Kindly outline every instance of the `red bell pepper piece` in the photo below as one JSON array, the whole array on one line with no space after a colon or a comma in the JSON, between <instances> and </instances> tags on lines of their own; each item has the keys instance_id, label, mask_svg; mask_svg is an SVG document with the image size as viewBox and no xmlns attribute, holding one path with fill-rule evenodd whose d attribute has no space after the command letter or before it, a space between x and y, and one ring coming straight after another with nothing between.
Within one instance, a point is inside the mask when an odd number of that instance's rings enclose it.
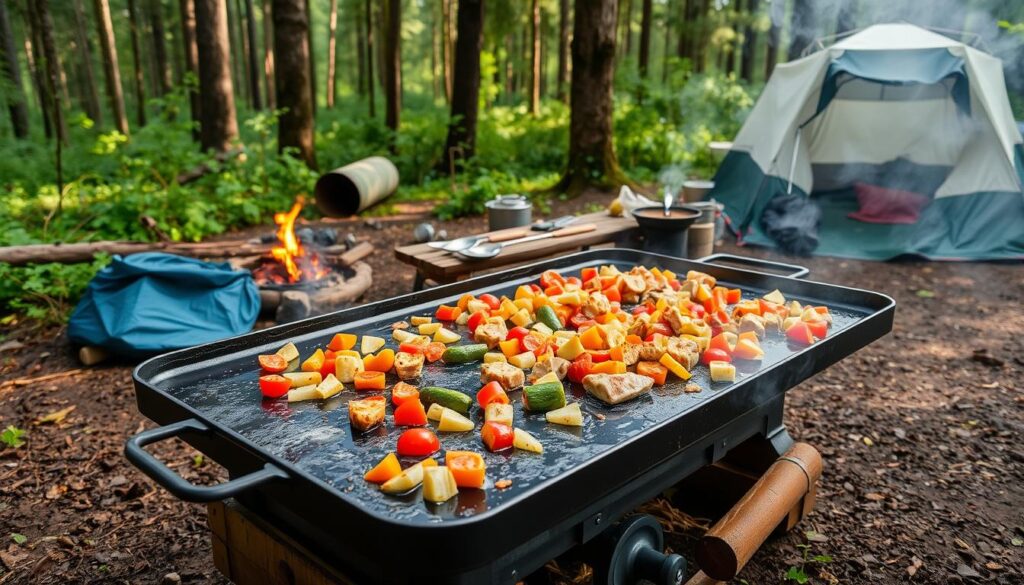
<instances>
[{"instance_id":1,"label":"red bell pepper piece","mask_svg":"<svg viewBox=\"0 0 1024 585\"><path fill-rule=\"evenodd\" d=\"M719 349L731 355L733 350L733 349L724 333L719 333L710 339L709 349Z\"/></svg>"},{"instance_id":2,"label":"red bell pepper piece","mask_svg":"<svg viewBox=\"0 0 1024 585\"><path fill-rule=\"evenodd\" d=\"M575 359L569 366L567 372L567 376L570 381L576 383L582 383L583 378L589 374L593 366L593 359L590 353L584 353Z\"/></svg>"},{"instance_id":3,"label":"red bell pepper piece","mask_svg":"<svg viewBox=\"0 0 1024 585\"><path fill-rule=\"evenodd\" d=\"M610 301L615 302L621 302L622 299L620 290L616 287L610 287L603 289L603 293Z\"/></svg>"},{"instance_id":4,"label":"red bell pepper piece","mask_svg":"<svg viewBox=\"0 0 1024 585\"><path fill-rule=\"evenodd\" d=\"M660 321L651 325L648 330L649 334L655 333L667 336L675 335L674 334L670 326L663 322Z\"/></svg>"},{"instance_id":5,"label":"red bell pepper piece","mask_svg":"<svg viewBox=\"0 0 1024 585\"><path fill-rule=\"evenodd\" d=\"M454 321L458 318L462 311L458 306L450 306L441 304L436 311L435 316L439 321L447 321L449 322Z\"/></svg>"},{"instance_id":6,"label":"red bell pepper piece","mask_svg":"<svg viewBox=\"0 0 1024 585\"><path fill-rule=\"evenodd\" d=\"M407 342L404 342L399 345L399 351L412 354L418 354L423 353L427 346L426 344L415 344Z\"/></svg>"},{"instance_id":7,"label":"red bell pepper piece","mask_svg":"<svg viewBox=\"0 0 1024 585\"><path fill-rule=\"evenodd\" d=\"M786 331L787 340L797 345L808 346L814 343L814 337L811 329L808 323L801 321L790 326Z\"/></svg>"},{"instance_id":8,"label":"red bell pepper piece","mask_svg":"<svg viewBox=\"0 0 1024 585\"><path fill-rule=\"evenodd\" d=\"M422 404L419 400L406 400L394 409L394 424L397 426L420 426L428 424L425 410Z\"/></svg>"},{"instance_id":9,"label":"red bell pepper piece","mask_svg":"<svg viewBox=\"0 0 1024 585\"><path fill-rule=\"evenodd\" d=\"M500 307L500 303L499 299L495 296L488 293L484 293L478 297L478 301L479 300L485 303L489 306L491 310L498 310Z\"/></svg>"},{"instance_id":10,"label":"red bell pepper piece","mask_svg":"<svg viewBox=\"0 0 1024 585\"><path fill-rule=\"evenodd\" d=\"M481 429L481 437L488 450L495 452L507 449L513 446L514 438L513 428L505 424L489 421L484 423Z\"/></svg>"},{"instance_id":11,"label":"red bell pepper piece","mask_svg":"<svg viewBox=\"0 0 1024 585\"><path fill-rule=\"evenodd\" d=\"M559 273L553 270L544 271L539 279L541 287L546 288L556 285L560 285L564 284L565 280Z\"/></svg>"},{"instance_id":12,"label":"red bell pepper piece","mask_svg":"<svg viewBox=\"0 0 1024 585\"><path fill-rule=\"evenodd\" d=\"M477 311L470 316L467 322L467 325L470 331L474 333L478 326L483 323L486 319L488 315L482 311Z\"/></svg>"},{"instance_id":13,"label":"red bell pepper piece","mask_svg":"<svg viewBox=\"0 0 1024 585\"><path fill-rule=\"evenodd\" d=\"M589 267L581 269L581 278L584 283L586 283L598 276L598 272L597 268Z\"/></svg>"},{"instance_id":14,"label":"red bell pepper piece","mask_svg":"<svg viewBox=\"0 0 1024 585\"><path fill-rule=\"evenodd\" d=\"M545 287L544 292L547 296L555 296L560 295L564 293L564 289L560 284L556 284L548 287Z\"/></svg>"},{"instance_id":15,"label":"red bell pepper piece","mask_svg":"<svg viewBox=\"0 0 1024 585\"><path fill-rule=\"evenodd\" d=\"M825 320L820 321L815 321L807 322L807 325L814 337L818 339L823 339L827 336L828 324Z\"/></svg>"},{"instance_id":16,"label":"red bell pepper piece","mask_svg":"<svg viewBox=\"0 0 1024 585\"><path fill-rule=\"evenodd\" d=\"M495 402L502 404L509 404L510 401L505 391L499 382L492 381L482 387L478 392L476 396L478 402L483 409L489 404Z\"/></svg>"},{"instance_id":17,"label":"red bell pepper piece","mask_svg":"<svg viewBox=\"0 0 1024 585\"><path fill-rule=\"evenodd\" d=\"M680 290L681 286L680 282L676 279L672 279L668 281L669 286L675 291L676 291Z\"/></svg>"},{"instance_id":18,"label":"red bell pepper piece","mask_svg":"<svg viewBox=\"0 0 1024 585\"><path fill-rule=\"evenodd\" d=\"M741 289L729 289L726 296L726 302L729 304L734 304L739 303L742 297L742 293Z\"/></svg>"},{"instance_id":19,"label":"red bell pepper piece","mask_svg":"<svg viewBox=\"0 0 1024 585\"><path fill-rule=\"evenodd\" d=\"M587 350L587 352L591 357L592 363L599 363L607 361L610 359L610 350Z\"/></svg>"}]
</instances>

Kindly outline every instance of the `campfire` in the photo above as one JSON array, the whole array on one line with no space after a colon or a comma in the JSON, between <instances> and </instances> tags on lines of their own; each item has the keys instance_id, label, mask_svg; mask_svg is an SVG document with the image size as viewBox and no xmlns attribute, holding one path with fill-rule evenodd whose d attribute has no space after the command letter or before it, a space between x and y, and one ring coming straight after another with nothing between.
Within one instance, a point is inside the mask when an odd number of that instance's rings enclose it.
<instances>
[{"instance_id":1,"label":"campfire","mask_svg":"<svg viewBox=\"0 0 1024 585\"><path fill-rule=\"evenodd\" d=\"M272 248L269 256L264 258L262 264L253 271L254 278L261 287L274 288L307 288L316 286L333 271L327 264L322 261L320 255L316 250L306 247L295 233L295 222L303 206L301 198L295 202L290 211L276 213L274 219L278 227L276 234L279 244Z\"/></svg>"}]
</instances>

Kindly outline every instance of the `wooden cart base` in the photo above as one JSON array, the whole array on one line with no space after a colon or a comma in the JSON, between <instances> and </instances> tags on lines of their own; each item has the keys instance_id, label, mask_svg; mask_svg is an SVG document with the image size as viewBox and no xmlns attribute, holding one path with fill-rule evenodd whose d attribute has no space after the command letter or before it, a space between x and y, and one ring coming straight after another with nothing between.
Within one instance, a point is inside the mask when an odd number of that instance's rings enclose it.
<instances>
[{"instance_id":1,"label":"wooden cart base","mask_svg":"<svg viewBox=\"0 0 1024 585\"><path fill-rule=\"evenodd\" d=\"M348 584L352 582L333 568L330 563L311 552L300 543L277 530L233 500L208 504L208 517L212 535L212 548L215 567L227 578L238 585L263 584L308 585ZM751 489L768 469L761 454L755 452L767 443L762 439L739 446L718 463L704 468L679 484L672 499L690 511L685 502L701 501L701 514L710 512L716 517L734 504L747 498ZM793 528L814 508L817 484L812 483L811 487L781 521L776 529L777 535ZM709 585L718 581L698 571L686 585Z\"/></svg>"}]
</instances>

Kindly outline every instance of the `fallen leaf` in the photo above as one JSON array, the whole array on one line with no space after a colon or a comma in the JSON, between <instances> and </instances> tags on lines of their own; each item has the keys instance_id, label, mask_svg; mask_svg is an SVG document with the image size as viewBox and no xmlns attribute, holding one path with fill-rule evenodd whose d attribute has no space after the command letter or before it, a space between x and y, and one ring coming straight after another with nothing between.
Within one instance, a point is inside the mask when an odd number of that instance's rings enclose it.
<instances>
[{"instance_id":1,"label":"fallen leaf","mask_svg":"<svg viewBox=\"0 0 1024 585\"><path fill-rule=\"evenodd\" d=\"M1024 545L1024 539L1023 539L1019 537L1013 537L1011 540L1011 544L1016 547L1020 547L1020 546Z\"/></svg>"},{"instance_id":2,"label":"fallen leaf","mask_svg":"<svg viewBox=\"0 0 1024 585\"><path fill-rule=\"evenodd\" d=\"M954 542L961 548L968 551L973 550L971 546L967 543L961 539L955 537Z\"/></svg>"},{"instance_id":3,"label":"fallen leaf","mask_svg":"<svg viewBox=\"0 0 1024 585\"><path fill-rule=\"evenodd\" d=\"M908 566L906 570L909 576L913 577L916 573L923 565L923 561L916 557L912 557L912 565Z\"/></svg>"},{"instance_id":4,"label":"fallen leaf","mask_svg":"<svg viewBox=\"0 0 1024 585\"><path fill-rule=\"evenodd\" d=\"M11 533L11 537L14 542L19 545L23 544L27 541L27 537L19 533Z\"/></svg>"},{"instance_id":5,"label":"fallen leaf","mask_svg":"<svg viewBox=\"0 0 1024 585\"><path fill-rule=\"evenodd\" d=\"M0 344L0 352L15 350L25 347L24 344L16 340L10 340Z\"/></svg>"},{"instance_id":6,"label":"fallen leaf","mask_svg":"<svg viewBox=\"0 0 1024 585\"><path fill-rule=\"evenodd\" d=\"M926 289L918 289L915 293L917 297L922 298L932 298L936 296L934 292L930 290Z\"/></svg>"},{"instance_id":7,"label":"fallen leaf","mask_svg":"<svg viewBox=\"0 0 1024 585\"><path fill-rule=\"evenodd\" d=\"M822 543L827 542L828 538L824 535L812 530L810 530L805 532L805 537L809 542Z\"/></svg>"},{"instance_id":8,"label":"fallen leaf","mask_svg":"<svg viewBox=\"0 0 1024 585\"><path fill-rule=\"evenodd\" d=\"M885 499L885 497L883 494L871 492L864 495L864 498L871 501L881 501Z\"/></svg>"},{"instance_id":9,"label":"fallen leaf","mask_svg":"<svg viewBox=\"0 0 1024 585\"><path fill-rule=\"evenodd\" d=\"M45 498L51 500L56 499L60 497L66 492L68 488L64 485L55 484L49 487L45 494Z\"/></svg>"},{"instance_id":10,"label":"fallen leaf","mask_svg":"<svg viewBox=\"0 0 1024 585\"><path fill-rule=\"evenodd\" d=\"M990 570L996 571L1001 570L1004 568L1001 564L994 562L990 561L985 564L986 568Z\"/></svg>"},{"instance_id":11,"label":"fallen leaf","mask_svg":"<svg viewBox=\"0 0 1024 585\"><path fill-rule=\"evenodd\" d=\"M958 565L956 572L959 576L967 578L970 577L974 578L981 577L980 573L971 567L962 563Z\"/></svg>"},{"instance_id":12,"label":"fallen leaf","mask_svg":"<svg viewBox=\"0 0 1024 585\"><path fill-rule=\"evenodd\" d=\"M45 424L60 424L70 413L76 409L77 405L72 405L65 408L48 414L42 417L38 418L35 422L36 425Z\"/></svg>"}]
</instances>

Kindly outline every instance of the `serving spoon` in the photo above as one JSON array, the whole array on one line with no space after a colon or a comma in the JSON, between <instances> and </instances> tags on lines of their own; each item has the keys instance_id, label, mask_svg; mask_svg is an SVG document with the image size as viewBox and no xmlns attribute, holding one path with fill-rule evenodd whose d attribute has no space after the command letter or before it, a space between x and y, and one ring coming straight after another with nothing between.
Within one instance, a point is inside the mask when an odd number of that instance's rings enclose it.
<instances>
[{"instance_id":1,"label":"serving spoon","mask_svg":"<svg viewBox=\"0 0 1024 585\"><path fill-rule=\"evenodd\" d=\"M537 240L562 237L589 232L595 230L597 226L591 223L574 226L540 234L502 242L481 242L457 253L462 257L475 260L492 258L500 254L504 247Z\"/></svg>"},{"instance_id":2,"label":"serving spoon","mask_svg":"<svg viewBox=\"0 0 1024 585\"><path fill-rule=\"evenodd\" d=\"M500 242L522 237L528 234L528 230L522 229L512 229L486 234L473 235L446 241L429 242L428 246L450 252L457 252L468 249L480 243L487 242Z\"/></svg>"}]
</instances>

